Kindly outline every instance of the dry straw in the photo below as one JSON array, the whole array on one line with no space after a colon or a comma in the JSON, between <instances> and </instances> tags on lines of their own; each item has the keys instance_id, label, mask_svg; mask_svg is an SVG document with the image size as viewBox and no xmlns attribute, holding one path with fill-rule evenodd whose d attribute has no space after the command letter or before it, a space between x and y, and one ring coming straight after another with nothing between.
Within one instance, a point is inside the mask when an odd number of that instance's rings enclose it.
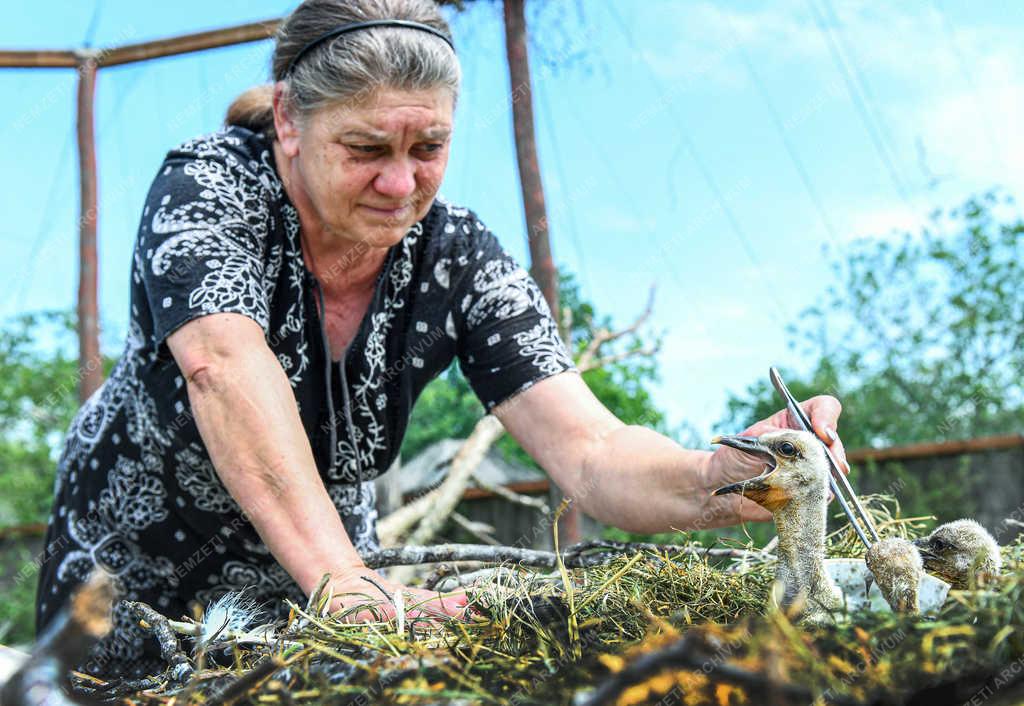
<instances>
[{"instance_id":1,"label":"dry straw","mask_svg":"<svg viewBox=\"0 0 1024 706\"><path fill-rule=\"evenodd\" d=\"M783 614L766 610L774 567L771 559L741 562L702 554L697 546L666 547L618 556L598 566L542 572L507 565L470 589L477 616L471 622L435 622L410 617L399 631L394 621L348 624L344 614L322 615L328 596L316 595L307 607L291 606L290 620L260 640L237 641L231 667L197 669L185 685L164 675L141 684L125 684L105 690L94 680L77 679L78 687L94 696L118 696L130 704L217 703L244 698L256 704L382 703L609 704L656 703L717 704L795 703L842 704L899 703L916 696L930 703L963 703L984 692L987 704L1014 703L1023 687L1024 669L1007 669L1024 658L1024 543L1004 547L1004 576L974 591L953 591L939 614L930 618L879 613L855 613L835 627L804 629ZM872 496L866 500L880 533L889 536L918 537L929 527L928 518L900 518L896 503ZM829 554L855 557L861 548L850 530L829 535Z\"/></svg>"}]
</instances>

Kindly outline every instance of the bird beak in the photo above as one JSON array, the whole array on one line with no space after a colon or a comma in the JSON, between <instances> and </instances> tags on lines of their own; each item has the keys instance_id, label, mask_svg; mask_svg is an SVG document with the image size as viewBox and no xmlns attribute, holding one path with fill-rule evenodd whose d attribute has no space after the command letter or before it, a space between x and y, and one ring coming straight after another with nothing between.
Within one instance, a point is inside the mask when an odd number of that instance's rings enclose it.
<instances>
[{"instance_id":1,"label":"bird beak","mask_svg":"<svg viewBox=\"0 0 1024 706\"><path fill-rule=\"evenodd\" d=\"M711 441L712 444L721 444L761 458L764 460L773 468L777 465L775 457L771 450L768 447L761 443L759 438L746 436L735 435L733 436L716 436Z\"/></svg>"},{"instance_id":2,"label":"bird beak","mask_svg":"<svg viewBox=\"0 0 1024 706\"><path fill-rule=\"evenodd\" d=\"M783 489L773 486L772 474L778 464L773 454L757 437L734 436L720 436L714 438L711 443L724 445L761 458L767 462L768 467L762 475L716 489L711 495L716 496L737 494L750 499L772 512L788 504L789 496Z\"/></svg>"},{"instance_id":3,"label":"bird beak","mask_svg":"<svg viewBox=\"0 0 1024 706\"><path fill-rule=\"evenodd\" d=\"M931 559L933 560L939 558L930 549L930 545L927 537L924 537L913 540L912 544L917 548L919 553L922 557L922 559L927 560Z\"/></svg>"}]
</instances>

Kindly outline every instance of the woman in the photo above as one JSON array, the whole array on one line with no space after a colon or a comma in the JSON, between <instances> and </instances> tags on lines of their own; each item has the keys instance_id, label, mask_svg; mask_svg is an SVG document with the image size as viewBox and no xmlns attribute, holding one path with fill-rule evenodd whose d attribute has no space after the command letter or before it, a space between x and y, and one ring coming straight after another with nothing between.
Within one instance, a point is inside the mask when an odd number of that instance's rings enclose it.
<instances>
[{"instance_id":1,"label":"woman","mask_svg":"<svg viewBox=\"0 0 1024 706\"><path fill-rule=\"evenodd\" d=\"M206 603L224 592L248 588L252 597L278 604L282 595L301 602L328 572L335 595L368 592L368 577L391 592L399 588L365 567L359 554L376 548L373 479L392 464L419 391L456 357L480 400L582 509L603 521L638 533L769 519L766 512L736 496L709 498L711 489L757 473L750 459L730 449L691 452L649 429L625 426L598 402L576 373L539 290L473 213L436 197L447 162L460 70L445 23L430 0L306 0L280 27L273 59L274 86L244 95L229 111L229 128L185 143L168 154L146 198L134 253L130 328L125 351L108 380L81 409L70 429L59 468L38 597L38 625L43 627L96 564L115 576L124 598L146 601L167 615L181 615L192 598ZM95 673L138 674L159 669L155 646L119 606L114 631L84 666ZM839 402L823 396L805 403L816 425L842 454L835 432ZM405 589L435 611L458 616L467 598ZM786 423L781 412L753 429L754 433Z\"/></svg>"}]
</instances>

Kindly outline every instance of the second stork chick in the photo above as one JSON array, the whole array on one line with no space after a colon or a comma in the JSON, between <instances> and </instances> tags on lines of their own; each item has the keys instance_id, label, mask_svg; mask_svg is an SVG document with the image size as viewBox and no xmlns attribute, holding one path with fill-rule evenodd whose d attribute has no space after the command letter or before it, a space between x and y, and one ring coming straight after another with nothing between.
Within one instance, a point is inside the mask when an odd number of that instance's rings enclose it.
<instances>
[{"instance_id":1,"label":"second stork chick","mask_svg":"<svg viewBox=\"0 0 1024 706\"><path fill-rule=\"evenodd\" d=\"M824 567L827 516L829 467L823 446L810 432L783 430L764 434L759 437L733 436L718 437L711 443L719 443L763 459L766 464L765 472L756 477L714 490L714 495L739 494L754 501L772 513L778 533L776 580L782 584L781 606L787 608L803 599L805 603L803 621L817 623L828 622L834 612L844 607L842 595Z\"/></svg>"},{"instance_id":2,"label":"second stork chick","mask_svg":"<svg viewBox=\"0 0 1024 706\"><path fill-rule=\"evenodd\" d=\"M1001 568L1000 548L995 539L976 521L969 519L961 519L938 526L930 535L913 541L922 556L926 570L951 584L953 588L962 590L972 588L988 579L999 575Z\"/></svg>"}]
</instances>

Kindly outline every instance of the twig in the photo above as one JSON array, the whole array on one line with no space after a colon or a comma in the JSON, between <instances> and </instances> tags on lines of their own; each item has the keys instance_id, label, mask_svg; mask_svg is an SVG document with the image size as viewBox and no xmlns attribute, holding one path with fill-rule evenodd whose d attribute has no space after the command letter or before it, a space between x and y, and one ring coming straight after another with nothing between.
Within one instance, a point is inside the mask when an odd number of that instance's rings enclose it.
<instances>
[{"instance_id":1,"label":"twig","mask_svg":"<svg viewBox=\"0 0 1024 706\"><path fill-rule=\"evenodd\" d=\"M231 702L245 695L253 689L261 682L274 674L284 666L284 662L274 656L264 660L251 670L245 673L221 691L215 693L205 702L206 706L220 706Z\"/></svg>"},{"instance_id":2,"label":"twig","mask_svg":"<svg viewBox=\"0 0 1024 706\"><path fill-rule=\"evenodd\" d=\"M451 517L454 522L479 540L486 544L493 546L501 546L501 543L493 537L494 528L486 523L478 522L473 521L458 512L452 512Z\"/></svg>"},{"instance_id":3,"label":"twig","mask_svg":"<svg viewBox=\"0 0 1024 706\"><path fill-rule=\"evenodd\" d=\"M611 356L607 359L601 359L600 351L605 345L625 336L634 333L645 323L652 313L656 288L652 286L649 292L648 301L644 309L631 325L617 331L611 331L603 328L592 332L591 341L578 358L576 362L578 368L581 373L602 366L606 361L615 362L612 358L621 359L635 355L651 355L638 351L625 353L618 356Z\"/></svg>"},{"instance_id":4,"label":"twig","mask_svg":"<svg viewBox=\"0 0 1024 706\"><path fill-rule=\"evenodd\" d=\"M597 359L586 368L580 368L581 373L588 370L603 367L635 357L652 357L656 355L660 352L660 345L655 345L648 348L637 349L633 349L602 357Z\"/></svg>"},{"instance_id":5,"label":"twig","mask_svg":"<svg viewBox=\"0 0 1024 706\"><path fill-rule=\"evenodd\" d=\"M525 494L517 493L509 488L498 484L492 484L482 480L479 476L474 473L473 478L473 482L480 488L490 492L510 502L532 508L538 510L546 516L551 514L551 508L543 499L531 497Z\"/></svg>"},{"instance_id":6,"label":"twig","mask_svg":"<svg viewBox=\"0 0 1024 706\"><path fill-rule=\"evenodd\" d=\"M143 602L125 601L125 604L140 622L143 628L150 632L156 640L160 648L161 656L169 666L167 671L170 681L179 686L185 685L192 676L194 671L186 655L181 649L179 641L167 618Z\"/></svg>"}]
</instances>

